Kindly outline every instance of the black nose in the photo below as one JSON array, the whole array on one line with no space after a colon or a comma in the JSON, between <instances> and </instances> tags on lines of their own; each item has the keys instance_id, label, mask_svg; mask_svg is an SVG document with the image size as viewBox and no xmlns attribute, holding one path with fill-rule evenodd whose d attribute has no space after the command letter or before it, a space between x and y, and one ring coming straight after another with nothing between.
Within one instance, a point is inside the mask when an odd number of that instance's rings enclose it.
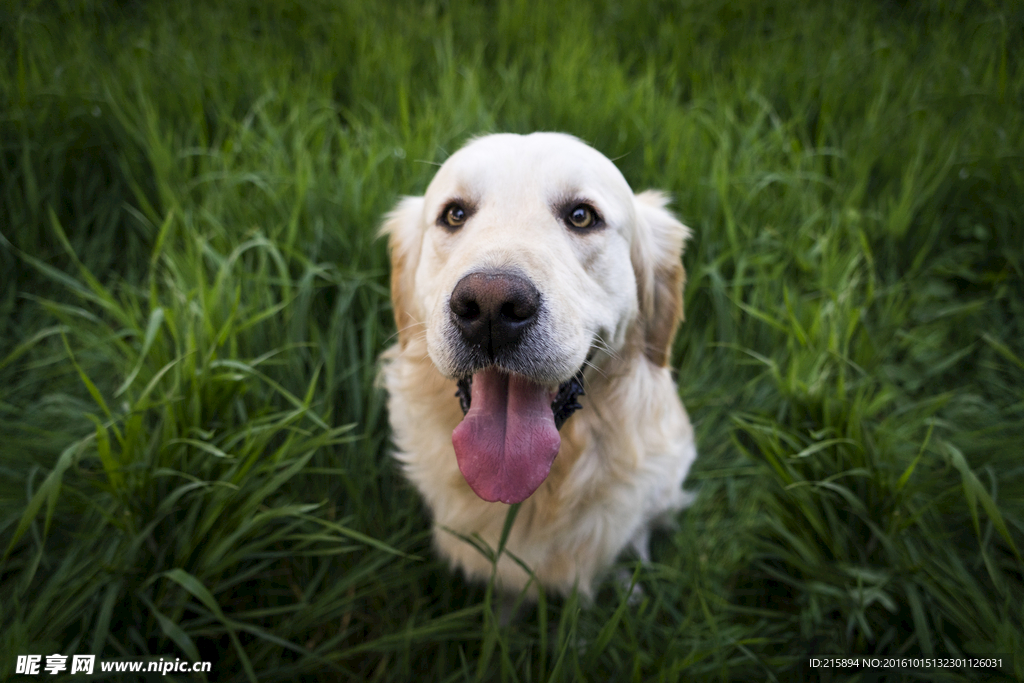
<instances>
[{"instance_id":1,"label":"black nose","mask_svg":"<svg viewBox=\"0 0 1024 683\"><path fill-rule=\"evenodd\" d=\"M515 345L536 319L540 303L540 292L526 279L515 274L496 272L474 272L462 278L454 288L449 302L452 318L467 344L482 349L492 357L500 351Z\"/></svg>"}]
</instances>

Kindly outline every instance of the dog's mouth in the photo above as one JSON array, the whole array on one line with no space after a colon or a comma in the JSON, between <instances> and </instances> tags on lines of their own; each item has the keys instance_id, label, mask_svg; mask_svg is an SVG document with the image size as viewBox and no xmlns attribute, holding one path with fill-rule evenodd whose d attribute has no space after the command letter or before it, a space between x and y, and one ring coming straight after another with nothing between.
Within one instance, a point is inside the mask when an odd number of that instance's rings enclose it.
<instances>
[{"instance_id":1,"label":"dog's mouth","mask_svg":"<svg viewBox=\"0 0 1024 683\"><path fill-rule=\"evenodd\" d=\"M585 395L583 384L583 369L581 368L574 376L560 385L556 391L550 405L554 418L556 428L560 430L565 421L577 410L583 408L577 401L578 396ZM459 400L462 411L464 415L469 412L472 400L472 376L460 378L457 382L458 391L454 394Z\"/></svg>"},{"instance_id":2,"label":"dog's mouth","mask_svg":"<svg viewBox=\"0 0 1024 683\"><path fill-rule=\"evenodd\" d=\"M531 496L548 475L560 445L559 430L567 419L582 406L576 400L583 392L582 369L554 391L519 374L505 371L492 366L459 380L457 395L465 417L453 432L452 439L459 467L466 481L478 496L489 502L519 503Z\"/></svg>"}]
</instances>

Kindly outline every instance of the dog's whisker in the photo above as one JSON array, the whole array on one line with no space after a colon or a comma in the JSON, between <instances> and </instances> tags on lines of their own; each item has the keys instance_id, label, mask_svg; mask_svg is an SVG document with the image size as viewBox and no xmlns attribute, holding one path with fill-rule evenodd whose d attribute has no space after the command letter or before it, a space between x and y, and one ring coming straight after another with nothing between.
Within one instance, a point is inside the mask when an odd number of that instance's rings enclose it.
<instances>
[{"instance_id":1,"label":"dog's whisker","mask_svg":"<svg viewBox=\"0 0 1024 683\"><path fill-rule=\"evenodd\" d=\"M411 331L418 327L422 328L423 332L417 332L418 336L412 338L419 340L420 337L425 337L426 331L426 322L415 321L402 327L387 337L386 342L390 343L401 336L403 334Z\"/></svg>"},{"instance_id":2,"label":"dog's whisker","mask_svg":"<svg viewBox=\"0 0 1024 683\"><path fill-rule=\"evenodd\" d=\"M607 379L607 375L602 368L591 361L585 360L583 366L586 367L591 368L604 379ZM590 382L584 373L583 380L586 389L586 385Z\"/></svg>"},{"instance_id":3,"label":"dog's whisker","mask_svg":"<svg viewBox=\"0 0 1024 683\"><path fill-rule=\"evenodd\" d=\"M598 334L596 334L592 345L602 351L615 361L621 360L621 357L617 351L610 345Z\"/></svg>"}]
</instances>

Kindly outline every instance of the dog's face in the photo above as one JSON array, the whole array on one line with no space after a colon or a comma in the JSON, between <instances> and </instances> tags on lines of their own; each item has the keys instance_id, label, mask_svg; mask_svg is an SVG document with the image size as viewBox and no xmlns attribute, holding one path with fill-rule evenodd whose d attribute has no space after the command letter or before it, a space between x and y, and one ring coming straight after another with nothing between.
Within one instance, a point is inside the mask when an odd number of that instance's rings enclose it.
<instances>
[{"instance_id":1,"label":"dog's face","mask_svg":"<svg viewBox=\"0 0 1024 683\"><path fill-rule=\"evenodd\" d=\"M554 401L589 363L596 364L634 349L650 361L663 365L680 315L682 272L679 256L686 229L665 210L663 197L650 192L636 197L614 164L592 148L565 134L539 133L528 136L494 135L476 139L445 161L422 198L406 198L390 216L383 230L391 236L393 301L402 346L422 334L430 359L442 375L462 381L467 416L452 435L457 458L469 485L484 499L518 502L529 496L546 477L559 445Z\"/></svg>"}]
</instances>

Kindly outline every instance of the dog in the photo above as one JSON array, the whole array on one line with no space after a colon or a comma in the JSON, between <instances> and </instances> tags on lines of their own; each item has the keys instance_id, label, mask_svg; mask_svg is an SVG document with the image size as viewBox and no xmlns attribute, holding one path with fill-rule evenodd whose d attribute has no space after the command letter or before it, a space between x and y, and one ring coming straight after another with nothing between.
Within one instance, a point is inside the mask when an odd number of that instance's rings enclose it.
<instances>
[{"instance_id":1,"label":"dog","mask_svg":"<svg viewBox=\"0 0 1024 683\"><path fill-rule=\"evenodd\" d=\"M667 196L654 190L635 195L615 164L596 150L566 133L535 133L530 135L496 134L475 138L442 164L422 197L404 197L386 217L380 234L388 236L397 342L382 354L382 372L397 460L432 512L435 548L471 580L495 577L504 593L537 594L526 565L546 591L592 598L596 579L630 545L647 562L650 531L693 501L682 485L696 454L693 430L667 363L682 314L683 268L680 255L690 231L666 209ZM496 564L465 539L476 537L497 550L510 504L522 503L505 547Z\"/></svg>"}]
</instances>

